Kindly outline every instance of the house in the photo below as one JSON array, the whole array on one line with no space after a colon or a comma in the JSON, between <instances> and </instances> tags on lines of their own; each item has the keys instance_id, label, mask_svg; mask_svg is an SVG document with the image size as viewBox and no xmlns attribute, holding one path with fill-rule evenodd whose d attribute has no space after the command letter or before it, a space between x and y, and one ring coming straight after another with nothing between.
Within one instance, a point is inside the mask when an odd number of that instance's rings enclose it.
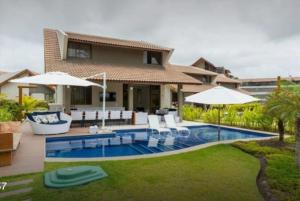
<instances>
[{"instance_id":1,"label":"house","mask_svg":"<svg viewBox=\"0 0 300 201\"><path fill-rule=\"evenodd\" d=\"M267 96L272 93L277 86L277 78L254 78L250 79L240 79L241 83L241 84L240 88L246 91L251 95L261 99L262 100L266 100ZM292 81L298 84L300 83L300 77L285 77L280 79L283 80Z\"/></svg>"},{"instance_id":2,"label":"house","mask_svg":"<svg viewBox=\"0 0 300 201\"><path fill-rule=\"evenodd\" d=\"M38 74L28 69L18 71L14 72L8 72L0 71L0 92L1 94L5 94L8 99L14 100L18 100L19 96L19 91L18 86L21 84L13 83L9 82L10 80L28 76L32 76ZM38 86L35 88L23 88L22 92L24 96L31 96L42 100L46 100L49 101L53 100L54 89L50 87L44 86Z\"/></svg>"},{"instance_id":3,"label":"house","mask_svg":"<svg viewBox=\"0 0 300 201\"><path fill-rule=\"evenodd\" d=\"M156 109L172 107L172 100L175 95L181 108L183 101L183 96L182 87L188 85L201 85L203 82L187 73L180 72L173 65L168 62L174 50L171 48L165 47L142 41L125 40L105 37L82 34L50 29L44 29L44 48L45 72L62 71L81 78L87 78L92 81L100 83L103 80L99 73L107 72L107 92L106 99L108 108L124 108L130 110L141 110L150 113L155 113ZM59 103L63 104L68 112L71 108L94 107L102 107L102 89L95 87L60 87L57 95ZM174 94L174 85L178 88ZM205 71L210 74L212 72ZM197 71L204 71L200 69Z\"/></svg>"}]
</instances>

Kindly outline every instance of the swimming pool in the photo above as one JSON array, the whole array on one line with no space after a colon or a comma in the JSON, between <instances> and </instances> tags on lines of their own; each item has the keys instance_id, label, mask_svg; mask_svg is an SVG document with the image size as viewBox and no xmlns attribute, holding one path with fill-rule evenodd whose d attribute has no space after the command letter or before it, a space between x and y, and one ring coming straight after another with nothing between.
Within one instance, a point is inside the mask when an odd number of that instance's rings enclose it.
<instances>
[{"instance_id":1,"label":"swimming pool","mask_svg":"<svg viewBox=\"0 0 300 201\"><path fill-rule=\"evenodd\" d=\"M179 134L172 130L174 140L171 145L164 145L166 138L171 135L159 135L149 129L140 129L116 130L111 134L80 135L76 136L56 137L50 137L46 138L46 158L83 158L108 157L142 155L166 152L183 149L211 142L215 142L218 141L218 129L216 126L207 125L203 126L188 126L190 133L189 135L185 135ZM272 137L272 135L256 132L221 127L220 139L221 141L251 138L261 138ZM159 140L157 146L149 146L149 136Z\"/></svg>"}]
</instances>

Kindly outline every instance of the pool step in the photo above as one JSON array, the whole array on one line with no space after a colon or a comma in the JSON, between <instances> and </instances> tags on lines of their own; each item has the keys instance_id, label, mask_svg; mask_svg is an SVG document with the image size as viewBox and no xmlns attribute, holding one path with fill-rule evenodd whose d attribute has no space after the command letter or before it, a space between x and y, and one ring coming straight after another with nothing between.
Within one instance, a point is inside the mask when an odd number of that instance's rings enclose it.
<instances>
[{"instance_id":1,"label":"pool step","mask_svg":"<svg viewBox=\"0 0 300 201\"><path fill-rule=\"evenodd\" d=\"M142 144L136 144L131 146L136 150L139 150L140 153L145 154L153 153L155 152L148 147Z\"/></svg>"},{"instance_id":2,"label":"pool step","mask_svg":"<svg viewBox=\"0 0 300 201\"><path fill-rule=\"evenodd\" d=\"M137 144L142 147L146 150L147 150L151 153L155 153L157 152L152 149L154 147L149 147L145 145L141 144Z\"/></svg>"},{"instance_id":3,"label":"pool step","mask_svg":"<svg viewBox=\"0 0 300 201\"><path fill-rule=\"evenodd\" d=\"M174 145L178 146L182 148L186 148L191 146L193 146L182 142L178 142Z\"/></svg>"},{"instance_id":4,"label":"pool step","mask_svg":"<svg viewBox=\"0 0 300 201\"><path fill-rule=\"evenodd\" d=\"M141 154L145 154L144 150L140 150L142 149L140 148L135 145L130 144L129 146L133 149L140 153Z\"/></svg>"}]
</instances>

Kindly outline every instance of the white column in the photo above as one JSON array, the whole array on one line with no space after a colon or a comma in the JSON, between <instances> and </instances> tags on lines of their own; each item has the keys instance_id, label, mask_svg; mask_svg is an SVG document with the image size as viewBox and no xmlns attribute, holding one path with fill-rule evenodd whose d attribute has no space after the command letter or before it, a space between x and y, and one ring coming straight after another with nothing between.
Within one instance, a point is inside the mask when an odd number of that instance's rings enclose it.
<instances>
[{"instance_id":1,"label":"white column","mask_svg":"<svg viewBox=\"0 0 300 201\"><path fill-rule=\"evenodd\" d=\"M183 99L184 99L183 96L183 92L181 91L182 87L182 84L178 84L177 94L178 100L178 114L180 118L180 121L182 121L182 113Z\"/></svg>"},{"instance_id":2,"label":"white column","mask_svg":"<svg viewBox=\"0 0 300 201\"><path fill-rule=\"evenodd\" d=\"M127 86L129 87L128 92L128 109L132 111L133 111L134 107L133 109L133 86L129 86L131 85Z\"/></svg>"},{"instance_id":3,"label":"white column","mask_svg":"<svg viewBox=\"0 0 300 201\"><path fill-rule=\"evenodd\" d=\"M56 89L55 94L56 92L55 96L56 100L55 99L56 104L58 104L63 105L64 103L64 87L62 86L57 86Z\"/></svg>"},{"instance_id":4,"label":"white column","mask_svg":"<svg viewBox=\"0 0 300 201\"><path fill-rule=\"evenodd\" d=\"M65 112L69 113L70 112L71 100L71 87L69 86L65 86L64 89L64 104Z\"/></svg>"}]
</instances>

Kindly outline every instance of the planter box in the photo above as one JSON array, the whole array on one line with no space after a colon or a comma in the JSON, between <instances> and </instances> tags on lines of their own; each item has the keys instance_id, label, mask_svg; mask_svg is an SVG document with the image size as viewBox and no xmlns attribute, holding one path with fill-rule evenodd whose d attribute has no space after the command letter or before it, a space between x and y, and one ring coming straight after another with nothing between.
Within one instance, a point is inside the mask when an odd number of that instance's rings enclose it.
<instances>
[{"instance_id":1,"label":"planter box","mask_svg":"<svg viewBox=\"0 0 300 201\"><path fill-rule=\"evenodd\" d=\"M21 126L21 122L17 121L12 121L8 122L0 122L0 167L3 166L11 165L12 159L12 155L14 148L14 135L16 134L20 134ZM16 145L15 145L16 147L18 146ZM20 142L15 142L18 143Z\"/></svg>"},{"instance_id":2,"label":"planter box","mask_svg":"<svg viewBox=\"0 0 300 201\"><path fill-rule=\"evenodd\" d=\"M0 133L0 167L2 166L11 165L12 158L13 144L13 134L11 133Z\"/></svg>"}]
</instances>

